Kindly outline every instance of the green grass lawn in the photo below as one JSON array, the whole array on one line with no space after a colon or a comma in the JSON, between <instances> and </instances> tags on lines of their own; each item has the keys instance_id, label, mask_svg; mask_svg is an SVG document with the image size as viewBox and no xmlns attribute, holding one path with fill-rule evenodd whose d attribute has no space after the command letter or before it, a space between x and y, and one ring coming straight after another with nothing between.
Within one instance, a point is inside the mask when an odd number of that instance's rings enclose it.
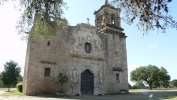
<instances>
[{"instance_id":1,"label":"green grass lawn","mask_svg":"<svg viewBox=\"0 0 177 100\"><path fill-rule=\"evenodd\" d=\"M124 98L110 98L96 99L93 100L177 100L177 92L175 93L168 93L164 95L158 96L152 96L151 98L147 96L145 97L131 97L130 95L130 98L127 93L127 96L129 97ZM126 94L125 93L125 95L126 95Z\"/></svg>"},{"instance_id":2,"label":"green grass lawn","mask_svg":"<svg viewBox=\"0 0 177 100\"><path fill-rule=\"evenodd\" d=\"M12 91L7 92L9 91L4 91L7 93L0 94L0 96L15 96L13 95L18 96L23 96L25 95L17 90L10 90Z\"/></svg>"},{"instance_id":3,"label":"green grass lawn","mask_svg":"<svg viewBox=\"0 0 177 100\"><path fill-rule=\"evenodd\" d=\"M125 94L118 94L117 96L121 95L119 96L124 95L125 97L126 98L121 97L123 98L116 98L113 96L115 98L103 98L105 97L101 98L94 98L94 95L93 98L90 100L177 100L177 92L168 92L167 91L172 90L177 90L175 89L155 89L151 90L145 89L130 89L129 92L131 93ZM7 92L7 88L0 88L0 91L4 91L7 93L0 94L0 96L25 96L25 95L17 90L12 90L9 92ZM143 93L146 92L157 92L155 91L162 92L166 91L165 93L162 94L164 95L155 95L151 97L152 96L148 96L150 95L149 93L147 96L135 97L138 96L133 94L137 92ZM49 97L60 98L62 98L54 95L50 96L52 95L50 95ZM68 98L72 99L72 96L71 96ZM45 96L48 97L47 95ZM128 97L125 96L127 95Z\"/></svg>"},{"instance_id":4,"label":"green grass lawn","mask_svg":"<svg viewBox=\"0 0 177 100\"><path fill-rule=\"evenodd\" d=\"M107 99L93 99L96 100L177 100L177 97L171 97L167 98L163 97L164 98L121 98Z\"/></svg>"},{"instance_id":5,"label":"green grass lawn","mask_svg":"<svg viewBox=\"0 0 177 100\"><path fill-rule=\"evenodd\" d=\"M8 90L8 88L0 88L0 90Z\"/></svg>"},{"instance_id":6,"label":"green grass lawn","mask_svg":"<svg viewBox=\"0 0 177 100\"><path fill-rule=\"evenodd\" d=\"M123 98L116 98L102 99L94 99L97 100L177 100L177 92L169 92L166 91L173 90L177 90L177 88L175 89L169 88L171 89L167 88L163 89L164 88L160 89L155 89L151 90L147 89L129 89L129 93L131 94L139 92L139 93L150 92L166 92L168 93L166 93L162 95L157 95L159 96L155 95L151 97L150 95L149 97L150 93L148 96L140 97L132 97L127 94L119 94L122 95L126 95L129 97Z\"/></svg>"},{"instance_id":7,"label":"green grass lawn","mask_svg":"<svg viewBox=\"0 0 177 100\"><path fill-rule=\"evenodd\" d=\"M166 92L165 91L177 90L177 88L158 88L156 89L156 88L151 90L147 89L129 89L130 94L131 93L138 92L160 92L158 91L164 92L162 91Z\"/></svg>"}]
</instances>

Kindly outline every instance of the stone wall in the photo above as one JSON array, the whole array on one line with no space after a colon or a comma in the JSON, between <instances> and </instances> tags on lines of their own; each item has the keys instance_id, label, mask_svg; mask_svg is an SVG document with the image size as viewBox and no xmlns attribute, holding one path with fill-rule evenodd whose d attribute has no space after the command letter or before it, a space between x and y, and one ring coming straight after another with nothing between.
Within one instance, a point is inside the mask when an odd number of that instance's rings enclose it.
<instances>
[{"instance_id":1,"label":"stone wall","mask_svg":"<svg viewBox=\"0 0 177 100\"><path fill-rule=\"evenodd\" d=\"M111 33L104 34L97 32L94 26L87 24L82 23L76 26L68 27L67 29L59 30L52 40L49 41L44 39L38 38L32 39L28 41L28 47L26 57L25 69L24 74L24 90L23 88L24 93L28 95L32 95L42 93L48 93L55 92L59 90L55 82L59 72L61 72L68 76L68 82L64 86L64 91L68 94L72 95L81 94L80 90L81 82L81 73L88 69L93 74L94 78L94 95L103 94L113 93L117 92L122 89L128 90L127 62L126 55L126 47L125 38L120 36L117 34L109 34ZM92 50L89 54L85 52L84 45L86 42L90 43L92 47ZM51 72L50 77L44 77L44 68L50 68ZM116 80L115 75L120 72L120 80ZM113 68L121 68L123 71L114 71ZM50 42L50 45L47 43Z\"/></svg>"}]
</instances>

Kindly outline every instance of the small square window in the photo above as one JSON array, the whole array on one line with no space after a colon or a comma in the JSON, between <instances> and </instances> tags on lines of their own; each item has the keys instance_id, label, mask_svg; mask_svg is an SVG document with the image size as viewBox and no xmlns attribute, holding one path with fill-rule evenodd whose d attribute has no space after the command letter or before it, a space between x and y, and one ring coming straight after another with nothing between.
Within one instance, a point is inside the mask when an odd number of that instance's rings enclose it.
<instances>
[{"instance_id":1,"label":"small square window","mask_svg":"<svg viewBox=\"0 0 177 100\"><path fill-rule=\"evenodd\" d=\"M50 46L50 41L49 42L48 40L47 45Z\"/></svg>"},{"instance_id":2,"label":"small square window","mask_svg":"<svg viewBox=\"0 0 177 100\"><path fill-rule=\"evenodd\" d=\"M50 68L45 68L44 73L44 77L50 77Z\"/></svg>"},{"instance_id":3,"label":"small square window","mask_svg":"<svg viewBox=\"0 0 177 100\"><path fill-rule=\"evenodd\" d=\"M116 74L116 81L119 81L119 74Z\"/></svg>"}]
</instances>

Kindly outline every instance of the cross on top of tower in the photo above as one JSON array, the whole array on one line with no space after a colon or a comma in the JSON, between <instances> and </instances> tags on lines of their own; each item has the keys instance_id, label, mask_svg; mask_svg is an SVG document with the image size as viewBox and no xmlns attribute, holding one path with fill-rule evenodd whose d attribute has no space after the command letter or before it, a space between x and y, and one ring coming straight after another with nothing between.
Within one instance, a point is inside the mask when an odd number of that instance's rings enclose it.
<instances>
[{"instance_id":1,"label":"cross on top of tower","mask_svg":"<svg viewBox=\"0 0 177 100\"><path fill-rule=\"evenodd\" d=\"M108 0L105 0L105 5L108 5Z\"/></svg>"},{"instance_id":2,"label":"cross on top of tower","mask_svg":"<svg viewBox=\"0 0 177 100\"><path fill-rule=\"evenodd\" d=\"M89 24L89 20L91 19L87 18L87 24Z\"/></svg>"}]
</instances>

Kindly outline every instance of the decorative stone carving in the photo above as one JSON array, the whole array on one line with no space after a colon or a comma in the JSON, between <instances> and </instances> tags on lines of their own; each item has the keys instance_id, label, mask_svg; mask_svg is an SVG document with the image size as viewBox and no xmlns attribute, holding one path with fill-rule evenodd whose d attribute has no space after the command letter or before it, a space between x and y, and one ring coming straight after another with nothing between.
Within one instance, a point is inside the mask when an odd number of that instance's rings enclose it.
<instances>
[{"instance_id":1,"label":"decorative stone carving","mask_svg":"<svg viewBox=\"0 0 177 100\"><path fill-rule=\"evenodd\" d=\"M99 83L102 84L103 82L103 74L101 70L99 73Z\"/></svg>"},{"instance_id":2,"label":"decorative stone carving","mask_svg":"<svg viewBox=\"0 0 177 100\"><path fill-rule=\"evenodd\" d=\"M73 83L77 83L78 81L78 76L77 69L75 67L72 72L71 79L71 80Z\"/></svg>"},{"instance_id":3,"label":"decorative stone carving","mask_svg":"<svg viewBox=\"0 0 177 100\"><path fill-rule=\"evenodd\" d=\"M68 28L64 29L59 29L55 37L50 40L52 44L46 48L46 43L47 45L48 40L43 40L42 38L38 38L34 39L36 41L29 40L26 59L24 79L24 93L28 95L32 95L37 92L39 93L43 93L42 89L43 90L47 90L49 92L53 92L59 89L55 86L55 82L48 79L44 79L43 72L44 68L51 66L51 74L54 81L57 77L59 72L61 72L69 77L70 79L64 86L65 93L69 95L77 95L75 94L81 95L81 75L85 70L89 70L93 75L93 87L94 91L93 95L103 95L108 93L112 93L120 91L121 89L128 90L128 70L124 70L124 69L120 72L120 69L111 69L117 66L123 68L123 67L127 68L126 49L125 35L122 28L111 24L111 18L110 14L117 14L117 9L113 8L108 5L104 5L95 13L96 19L96 25L95 27L88 24L81 23L76 26L72 26ZM86 53L84 49L84 44L87 42L92 45L92 53ZM116 73L121 73L120 79L122 79L121 83L115 82L115 75ZM105 25L99 26L102 23L103 20ZM36 43L30 43L34 41ZM105 33L103 34L99 32Z\"/></svg>"},{"instance_id":4,"label":"decorative stone carving","mask_svg":"<svg viewBox=\"0 0 177 100\"><path fill-rule=\"evenodd\" d=\"M85 58L94 59L103 60L104 56L100 46L101 46L101 41L97 34L93 33L90 32L93 31L94 33L94 30L90 29L89 30L85 29L86 30L81 30L74 34L74 40L77 40L72 44L74 44L73 48L70 48L73 50L70 50L71 55L74 57L78 57ZM86 53L84 49L84 45L86 42L90 43L92 46L92 52L88 54L89 53Z\"/></svg>"}]
</instances>

